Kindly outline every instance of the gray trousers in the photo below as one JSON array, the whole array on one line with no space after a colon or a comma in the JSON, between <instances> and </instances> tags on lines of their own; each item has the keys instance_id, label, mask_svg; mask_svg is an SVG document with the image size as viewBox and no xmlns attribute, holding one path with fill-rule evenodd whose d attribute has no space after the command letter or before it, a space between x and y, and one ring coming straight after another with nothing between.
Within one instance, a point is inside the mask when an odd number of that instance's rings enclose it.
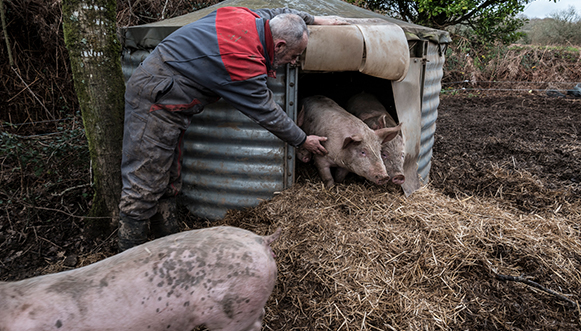
<instances>
[{"instance_id":1,"label":"gray trousers","mask_svg":"<svg viewBox=\"0 0 581 331\"><path fill-rule=\"evenodd\" d=\"M120 212L136 220L147 220L157 212L157 201L164 196L176 196L181 189L182 139L193 115L202 111L206 103L217 100L215 95L207 96L208 92L179 75L163 63L154 51L135 71L128 82L125 97L125 115L121 171L123 184L120 205Z\"/></svg>"}]
</instances>

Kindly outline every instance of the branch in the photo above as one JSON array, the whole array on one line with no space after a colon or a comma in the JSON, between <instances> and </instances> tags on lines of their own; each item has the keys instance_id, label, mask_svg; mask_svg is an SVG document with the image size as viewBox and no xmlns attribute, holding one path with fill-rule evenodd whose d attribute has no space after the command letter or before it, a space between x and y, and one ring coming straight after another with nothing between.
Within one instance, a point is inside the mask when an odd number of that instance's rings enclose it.
<instances>
[{"instance_id":1,"label":"branch","mask_svg":"<svg viewBox=\"0 0 581 331\"><path fill-rule=\"evenodd\" d=\"M14 62L13 60L11 48L8 36L6 21L4 8L3 3L4 0L0 0L0 15L1 23L4 34L9 60L9 64L12 68L14 66Z\"/></svg>"},{"instance_id":2,"label":"branch","mask_svg":"<svg viewBox=\"0 0 581 331\"><path fill-rule=\"evenodd\" d=\"M487 0L479 5L479 6L472 11L465 14L458 19L460 23L461 22L466 21L471 18L477 13L486 8L489 6L493 5L496 1L494 0Z\"/></svg>"},{"instance_id":3,"label":"branch","mask_svg":"<svg viewBox=\"0 0 581 331\"><path fill-rule=\"evenodd\" d=\"M32 209L38 209L50 211L58 212L66 215L70 217L82 219L109 219L113 218L111 216L101 217L96 217L82 216L74 215L64 211L57 209L42 207L25 204L23 205L27 206Z\"/></svg>"},{"instance_id":4,"label":"branch","mask_svg":"<svg viewBox=\"0 0 581 331\"><path fill-rule=\"evenodd\" d=\"M579 309L579 305L574 301L571 300L565 296L550 289L546 288L539 284L533 281L527 279L523 277L519 276L518 277L507 275L496 274L496 279L503 281L514 281L523 283L541 290L554 296L562 300L567 302L572 308Z\"/></svg>"},{"instance_id":5,"label":"branch","mask_svg":"<svg viewBox=\"0 0 581 331\"><path fill-rule=\"evenodd\" d=\"M92 184L87 183L86 184L82 184L74 187L70 187L66 189L62 192L60 193L52 194L50 195L57 196L61 196L65 194L66 192L79 188L90 186Z\"/></svg>"},{"instance_id":6,"label":"branch","mask_svg":"<svg viewBox=\"0 0 581 331\"><path fill-rule=\"evenodd\" d=\"M498 0L487 0L474 8L474 9L467 12L459 16L449 17L444 16L447 20L447 21L443 27L459 24L468 24L469 22L468 21L478 13L479 13L484 9L494 4Z\"/></svg>"},{"instance_id":7,"label":"branch","mask_svg":"<svg viewBox=\"0 0 581 331\"><path fill-rule=\"evenodd\" d=\"M12 69L20 79L22 82L33 96L40 104L43 107L47 114L48 115L54 120L55 119L54 115L52 115L46 107L40 100L36 95L30 88L29 86L19 74L17 70L13 67L12 68Z\"/></svg>"},{"instance_id":8,"label":"branch","mask_svg":"<svg viewBox=\"0 0 581 331\"><path fill-rule=\"evenodd\" d=\"M410 9L411 5L406 1L402 0L398 0L397 2L398 10L403 19L408 21L409 22L413 22L413 17L414 17Z\"/></svg>"}]
</instances>

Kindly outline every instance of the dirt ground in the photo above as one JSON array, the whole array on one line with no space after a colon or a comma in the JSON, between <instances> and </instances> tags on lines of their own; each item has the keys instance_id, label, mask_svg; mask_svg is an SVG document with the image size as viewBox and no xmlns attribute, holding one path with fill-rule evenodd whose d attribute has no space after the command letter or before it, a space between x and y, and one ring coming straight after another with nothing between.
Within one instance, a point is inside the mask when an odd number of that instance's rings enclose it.
<instances>
[{"instance_id":1,"label":"dirt ground","mask_svg":"<svg viewBox=\"0 0 581 331\"><path fill-rule=\"evenodd\" d=\"M443 96L439 109L430 178L431 185L448 195L476 195L486 197L496 197L501 202L530 213L540 213L558 211L565 212L571 204L578 206L581 196L581 147L579 137L581 126L581 99L567 98L552 98L542 94L533 95L513 94L515 95Z\"/></svg>"},{"instance_id":2,"label":"dirt ground","mask_svg":"<svg viewBox=\"0 0 581 331\"><path fill-rule=\"evenodd\" d=\"M527 212L536 213L559 211L567 214L570 205L578 205L581 199L581 143L578 138L581 127L581 99L549 97L543 94L477 95L464 93L459 95L441 95L430 177L430 185L450 196L473 195L498 198L503 203ZM16 280L41 274L53 263L69 256L80 256L100 252L106 257L115 251L114 237L89 241L83 233L83 214L90 206L91 190L86 188L58 199L39 188L44 182L30 179L35 175L16 176L9 160L4 159L2 177L5 189L11 186L31 185L24 190L48 195L35 202L27 201L26 196L21 201L3 189L0 198L4 203L4 211L0 216L0 280ZM64 172L60 181L67 183L69 187L86 184L88 164L65 164L70 171ZM182 209L186 222L196 228L198 221L192 218ZM42 133L51 129L43 127L34 129ZM18 134L39 134L30 130Z\"/></svg>"},{"instance_id":3,"label":"dirt ground","mask_svg":"<svg viewBox=\"0 0 581 331\"><path fill-rule=\"evenodd\" d=\"M500 205L526 213L544 215L558 213L578 218L581 201L581 143L578 136L581 125L581 98L553 98L543 94L469 94L464 92L457 95L442 95L439 110L430 176L430 187L452 197L468 198L474 196L495 200ZM82 266L114 254L116 247L115 235L105 238L89 239L84 230L87 220L81 217L90 207L92 193L88 185L89 169L86 157L79 159L83 162L73 162L74 155L57 160L67 164L59 166L67 170L59 174L59 178L15 171L19 165L15 158L2 156L0 203L0 281L12 281ZM184 207L179 211L183 220L183 230L201 227L208 225L192 217ZM300 166L299 181L319 180L310 169ZM21 136L38 134L29 130L16 132ZM56 189L49 184L58 180L63 184Z\"/></svg>"}]
</instances>

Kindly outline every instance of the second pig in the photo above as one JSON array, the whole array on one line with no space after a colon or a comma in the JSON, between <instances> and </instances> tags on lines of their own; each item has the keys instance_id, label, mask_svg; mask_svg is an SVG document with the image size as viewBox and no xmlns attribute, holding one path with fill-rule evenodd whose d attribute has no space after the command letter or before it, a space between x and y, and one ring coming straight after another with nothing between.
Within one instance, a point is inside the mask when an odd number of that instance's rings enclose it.
<instances>
[{"instance_id":1,"label":"second pig","mask_svg":"<svg viewBox=\"0 0 581 331\"><path fill-rule=\"evenodd\" d=\"M359 118L368 125L371 129L375 130L388 127L399 127L385 108L376 97L368 93L360 93L350 98L346 106L346 110ZM383 144L381 150L381 154L388 174L394 184L402 185L405 181L403 167L405 155L405 144L402 135L398 134L395 138Z\"/></svg>"}]
</instances>

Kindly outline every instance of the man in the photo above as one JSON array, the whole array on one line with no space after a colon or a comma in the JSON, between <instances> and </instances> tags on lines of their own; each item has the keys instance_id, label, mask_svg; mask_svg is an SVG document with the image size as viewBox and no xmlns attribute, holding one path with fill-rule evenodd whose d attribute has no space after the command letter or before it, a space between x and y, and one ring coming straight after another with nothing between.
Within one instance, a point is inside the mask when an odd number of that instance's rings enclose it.
<instances>
[{"instance_id":1,"label":"man","mask_svg":"<svg viewBox=\"0 0 581 331\"><path fill-rule=\"evenodd\" d=\"M128 82L125 97L125 117L123 145L122 174L123 185L120 204L119 237L119 250L122 251L145 242L150 228L156 238L177 232L179 228L176 216L175 198L181 188L181 151L183 135L194 115L201 112L205 105L223 98L236 108L281 139L293 146L306 149L313 153L325 154L327 150L320 144L327 138L316 136L307 136L286 114L276 103L266 84L267 76L274 77L276 67L289 63L294 64L306 47L308 40L307 24L346 24L341 18L333 16L322 16L314 17L306 13L286 8L252 10L240 7L222 7L203 18L179 29L163 40L135 71Z\"/></svg>"}]
</instances>

